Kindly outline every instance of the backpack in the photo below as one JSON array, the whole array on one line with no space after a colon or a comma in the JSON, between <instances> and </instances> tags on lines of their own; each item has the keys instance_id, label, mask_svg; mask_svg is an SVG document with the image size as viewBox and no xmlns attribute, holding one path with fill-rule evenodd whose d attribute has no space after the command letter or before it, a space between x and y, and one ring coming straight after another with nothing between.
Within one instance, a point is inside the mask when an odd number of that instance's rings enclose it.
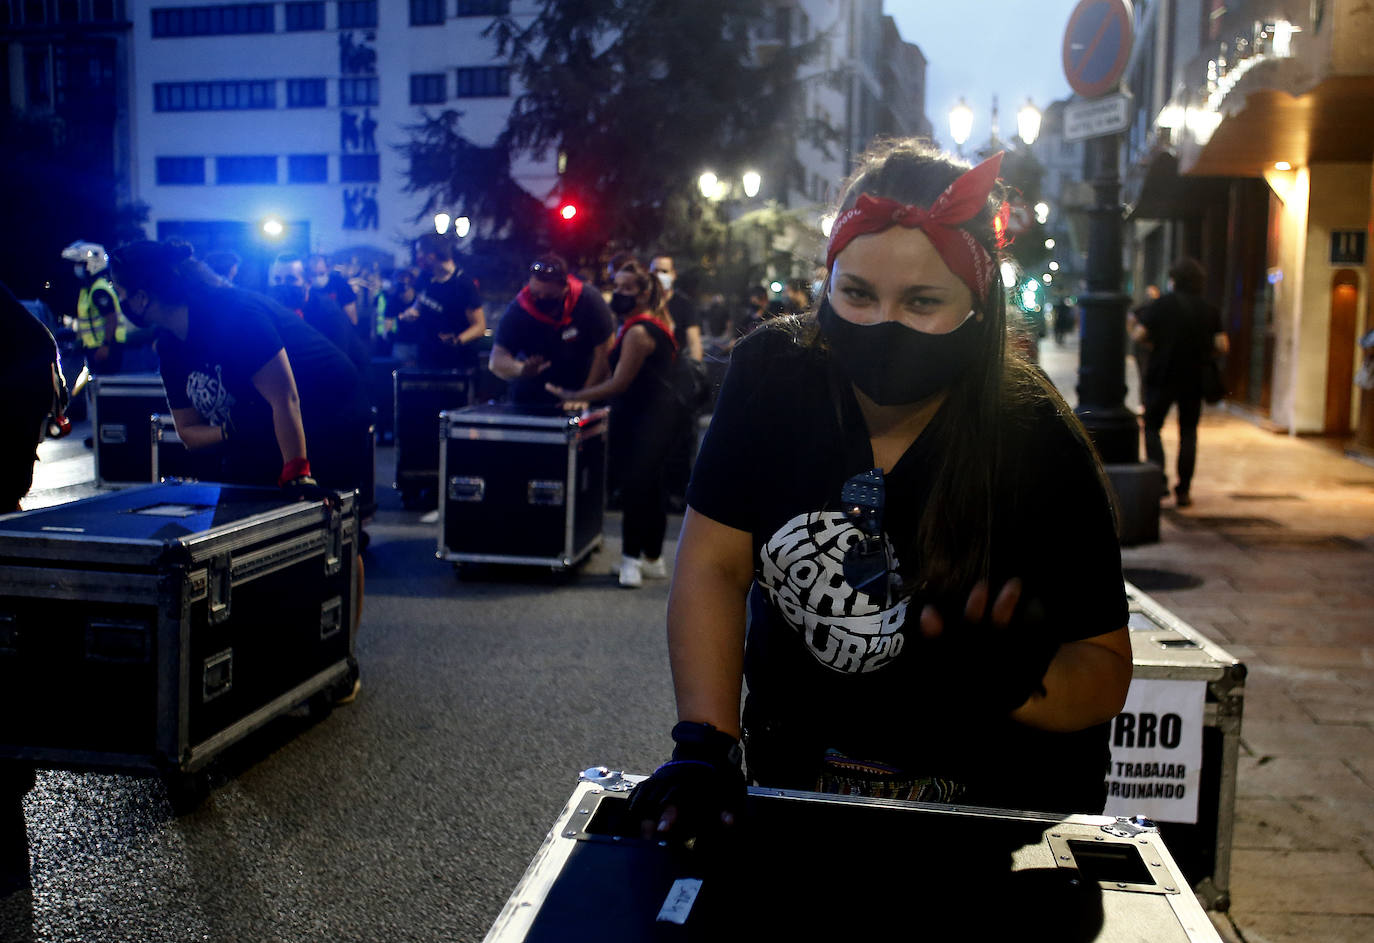
<instances>
[{"instance_id":1,"label":"backpack","mask_svg":"<svg viewBox=\"0 0 1374 943\"><path fill-rule=\"evenodd\" d=\"M666 378L661 376L656 377L672 395L674 402L683 414L697 417L711 402L711 384L705 365L688 355L684 356L677 348L677 344L671 333L667 332L660 323L647 314L640 314L627 319L620 329L620 337L635 323L647 323L667 337L673 348L674 356Z\"/></svg>"}]
</instances>

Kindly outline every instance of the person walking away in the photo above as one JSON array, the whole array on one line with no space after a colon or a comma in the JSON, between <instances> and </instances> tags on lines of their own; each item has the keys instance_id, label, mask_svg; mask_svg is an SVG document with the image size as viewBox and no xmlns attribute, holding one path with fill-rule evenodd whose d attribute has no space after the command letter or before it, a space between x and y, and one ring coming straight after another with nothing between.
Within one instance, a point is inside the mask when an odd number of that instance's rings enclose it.
<instances>
[{"instance_id":1,"label":"person walking away","mask_svg":"<svg viewBox=\"0 0 1374 943\"><path fill-rule=\"evenodd\" d=\"M614 339L615 323L611 311L597 289L570 274L562 257L551 254L536 259L530 266L528 281L503 313L496 327L488 366L493 374L509 382L508 397L512 403L523 405L554 405L560 398L548 390L547 384L562 389L582 389L598 385L610 375L609 354Z\"/></svg>"},{"instance_id":2,"label":"person walking away","mask_svg":"<svg viewBox=\"0 0 1374 943\"><path fill-rule=\"evenodd\" d=\"M416 263L423 273L417 286L414 304L399 315L400 320L416 322L417 330L417 363L420 368L438 370L475 370L478 362L477 343L485 335L486 321L481 299L476 286L457 264L451 243L437 233L427 233L416 240Z\"/></svg>"},{"instance_id":3,"label":"person walking away","mask_svg":"<svg viewBox=\"0 0 1374 943\"><path fill-rule=\"evenodd\" d=\"M1201 413L1203 373L1213 356L1229 353L1229 341L1218 309L1203 299L1206 272L1196 259L1181 258L1169 269L1170 292L1137 310L1131 340L1149 348L1142 391L1146 459L1160 468L1166 495L1168 491L1167 466L1160 432L1171 407L1176 405L1179 441L1174 491L1176 507L1191 506L1190 488L1196 465L1197 428Z\"/></svg>"},{"instance_id":4,"label":"person walking away","mask_svg":"<svg viewBox=\"0 0 1374 943\"><path fill-rule=\"evenodd\" d=\"M1139 411L1143 416L1144 409L1143 402L1150 347L1150 343L1133 340L1138 322L1137 314L1141 308L1161 298L1161 292L1156 284L1148 284L1145 289L1145 300L1139 305L1129 311L1127 315L1127 335L1130 340L1130 354L1136 365L1137 378L1142 404Z\"/></svg>"},{"instance_id":5,"label":"person walking away","mask_svg":"<svg viewBox=\"0 0 1374 943\"><path fill-rule=\"evenodd\" d=\"M661 285L637 260L627 263L615 276L611 308L623 320L610 355L611 376L598 384L571 390L549 382L547 391L562 401L611 401L610 462L616 468L621 487L623 519L622 556L618 582L629 589L641 586L644 578L666 578L667 572L662 553L667 521L665 462L677 431L679 409L670 385L669 375L675 357L680 356Z\"/></svg>"},{"instance_id":6,"label":"person walking away","mask_svg":"<svg viewBox=\"0 0 1374 943\"><path fill-rule=\"evenodd\" d=\"M627 814L651 837L708 842L744 814L745 775L757 785L1003 808L1094 813L1104 804L1109 725L1124 703L1133 668L1117 533L1103 472L1085 432L1045 375L1009 349L994 220L1004 197L995 185L1001 154L970 170L918 140L886 141L864 154L841 196L827 250L827 280L814 317L776 319L753 333L736 348L694 472L677 552L668 610L668 643L677 707L673 757L636 788Z\"/></svg>"}]
</instances>

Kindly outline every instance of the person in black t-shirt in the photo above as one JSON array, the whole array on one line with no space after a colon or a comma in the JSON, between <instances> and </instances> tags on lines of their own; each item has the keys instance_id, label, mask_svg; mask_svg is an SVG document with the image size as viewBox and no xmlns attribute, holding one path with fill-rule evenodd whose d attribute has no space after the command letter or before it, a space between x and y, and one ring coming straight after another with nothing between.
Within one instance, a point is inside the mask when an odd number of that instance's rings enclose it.
<instances>
[{"instance_id":1,"label":"person in black t-shirt","mask_svg":"<svg viewBox=\"0 0 1374 943\"><path fill-rule=\"evenodd\" d=\"M827 252L827 277L814 318L783 318L757 330L736 348L692 478L669 601L668 634L678 713L673 758L636 789L628 812L648 835L691 837L731 824L744 808L740 742L750 779L763 786L1038 810L1097 812L1105 800L1109 723L1123 704L1133 669L1115 523L1100 467L1081 427L1042 374L1007 349L1005 297L996 266L999 155L969 171L917 141L897 141L868 153L842 198ZM1050 482L1058 484L1053 510L1044 497Z\"/></svg>"},{"instance_id":2,"label":"person in black t-shirt","mask_svg":"<svg viewBox=\"0 0 1374 943\"><path fill-rule=\"evenodd\" d=\"M275 300L289 310L293 311L346 355L361 378L366 378L370 363L370 356L366 346L344 314L328 295L314 290L311 282L306 276L303 263L297 256L285 255L278 257L273 266L271 277L273 283L268 293Z\"/></svg>"},{"instance_id":3,"label":"person in black t-shirt","mask_svg":"<svg viewBox=\"0 0 1374 943\"><path fill-rule=\"evenodd\" d=\"M623 320L610 358L612 374L601 382L571 390L547 381L546 390L559 400L576 402L611 400L613 419L610 428L610 462L621 485L623 516L623 546L619 585L631 588L640 587L644 578L664 578L668 574L661 553L667 525L665 463L678 430L678 409L669 382L669 370L679 353L659 282L638 262L630 261L615 276L611 307Z\"/></svg>"},{"instance_id":4,"label":"person in black t-shirt","mask_svg":"<svg viewBox=\"0 0 1374 943\"><path fill-rule=\"evenodd\" d=\"M486 323L482 302L475 285L457 265L450 242L436 233L427 233L416 242L416 263L424 272L418 284L414 304L397 316L401 322L413 322L417 325L418 364L421 368L440 370L475 369L478 363L477 342L485 335Z\"/></svg>"},{"instance_id":5,"label":"person in black t-shirt","mask_svg":"<svg viewBox=\"0 0 1374 943\"><path fill-rule=\"evenodd\" d=\"M650 271L659 281L665 293L667 307L675 326L675 337L679 349L699 362L703 357L700 316L696 304L689 298L677 290L677 276L672 255L658 255L651 260Z\"/></svg>"},{"instance_id":6,"label":"person in black t-shirt","mask_svg":"<svg viewBox=\"0 0 1374 943\"><path fill-rule=\"evenodd\" d=\"M596 385L609 376L608 354L612 344L615 326L611 312L597 290L568 273L566 262L554 254L538 258L531 266L528 283L506 309L496 327L488 366L493 374L509 382L508 396L511 402L525 405L554 404L559 400L546 389L546 384L572 389Z\"/></svg>"},{"instance_id":7,"label":"person in black t-shirt","mask_svg":"<svg viewBox=\"0 0 1374 943\"><path fill-rule=\"evenodd\" d=\"M359 318L356 294L345 277L330 266L327 258L319 254L309 256L307 266L314 291L318 294L328 297L346 315L351 325L357 325Z\"/></svg>"},{"instance_id":8,"label":"person in black t-shirt","mask_svg":"<svg viewBox=\"0 0 1374 943\"><path fill-rule=\"evenodd\" d=\"M1191 506L1190 487L1196 463L1197 428L1201 413L1203 373L1213 356L1229 352L1229 341L1222 324L1220 312L1201 297L1205 284L1205 271L1197 260L1184 258L1170 268L1171 291L1134 312L1133 341L1149 348L1143 380L1144 432L1147 460L1159 466L1167 489L1166 465L1160 431L1171 407L1177 402L1179 445L1175 497L1178 507Z\"/></svg>"}]
</instances>

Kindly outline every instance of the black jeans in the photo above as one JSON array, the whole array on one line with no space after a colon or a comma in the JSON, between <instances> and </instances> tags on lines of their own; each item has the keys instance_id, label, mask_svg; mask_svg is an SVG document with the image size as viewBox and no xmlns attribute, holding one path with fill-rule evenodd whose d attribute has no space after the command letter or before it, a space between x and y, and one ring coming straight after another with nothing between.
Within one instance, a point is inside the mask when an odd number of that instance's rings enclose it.
<instances>
[{"instance_id":1,"label":"black jeans","mask_svg":"<svg viewBox=\"0 0 1374 943\"><path fill-rule=\"evenodd\" d=\"M1202 400L1200 392L1182 394L1167 390L1153 389L1147 391L1145 400L1144 431L1146 460L1159 466L1167 484L1166 463L1160 431L1171 407L1177 403L1177 418L1179 433L1179 453L1177 459L1177 490L1186 494L1189 490L1196 464L1197 428L1201 413Z\"/></svg>"},{"instance_id":2,"label":"black jeans","mask_svg":"<svg viewBox=\"0 0 1374 943\"><path fill-rule=\"evenodd\" d=\"M623 555L657 560L661 556L667 521L666 463L677 429L671 415L645 410L636 416L623 418L619 429L612 420L612 461L616 467L621 488Z\"/></svg>"}]
</instances>

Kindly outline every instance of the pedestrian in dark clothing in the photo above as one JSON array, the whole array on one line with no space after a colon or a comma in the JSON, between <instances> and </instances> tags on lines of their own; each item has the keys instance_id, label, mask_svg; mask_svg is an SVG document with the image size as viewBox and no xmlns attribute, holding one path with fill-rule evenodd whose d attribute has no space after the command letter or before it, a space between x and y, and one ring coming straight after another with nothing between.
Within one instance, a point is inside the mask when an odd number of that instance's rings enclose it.
<instances>
[{"instance_id":1,"label":"pedestrian in dark clothing","mask_svg":"<svg viewBox=\"0 0 1374 943\"><path fill-rule=\"evenodd\" d=\"M1196 463L1197 427L1201 412L1203 374L1213 356L1229 352L1229 342L1223 328L1220 312L1201 297L1205 282L1205 271L1197 260L1184 257L1170 268L1171 291L1135 312L1132 340L1150 346L1143 388L1145 449L1147 460L1159 466L1167 492L1168 480L1160 431L1171 407L1176 404L1179 433L1179 453L1177 459L1177 480L1174 490L1177 507L1190 506L1190 487Z\"/></svg>"},{"instance_id":2,"label":"pedestrian in dark clothing","mask_svg":"<svg viewBox=\"0 0 1374 943\"><path fill-rule=\"evenodd\" d=\"M280 256L274 264L269 294L287 309L293 311L346 355L357 371L360 378L366 378L370 366L370 356L366 346L342 311L326 294L312 290L312 285L306 274L302 260L295 256Z\"/></svg>"},{"instance_id":3,"label":"pedestrian in dark clothing","mask_svg":"<svg viewBox=\"0 0 1374 943\"><path fill-rule=\"evenodd\" d=\"M437 370L475 370L478 364L477 343L485 334L486 321L481 299L476 286L457 263L451 243L436 233L429 233L417 240L415 252L417 264L424 272L418 284L414 305L398 315L402 321L411 321L417 324L418 365L423 368Z\"/></svg>"}]
</instances>

